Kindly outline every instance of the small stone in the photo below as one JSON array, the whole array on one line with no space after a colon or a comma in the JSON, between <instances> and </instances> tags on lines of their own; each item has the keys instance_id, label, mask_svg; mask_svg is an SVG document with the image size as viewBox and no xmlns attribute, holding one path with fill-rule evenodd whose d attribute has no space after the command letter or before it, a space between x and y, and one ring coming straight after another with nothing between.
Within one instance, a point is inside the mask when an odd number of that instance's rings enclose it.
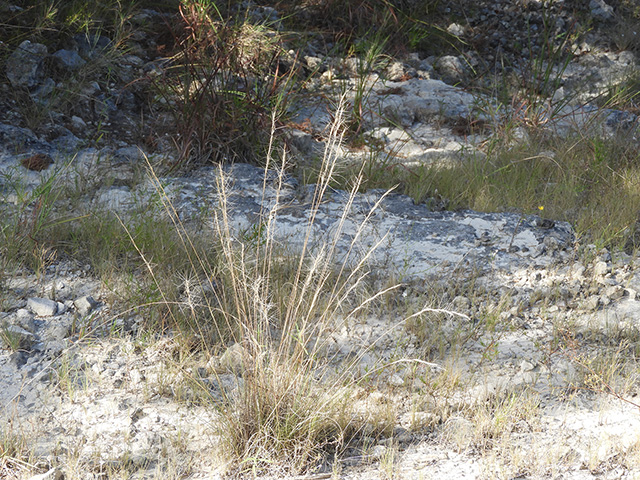
<instances>
[{"instance_id":1,"label":"small stone","mask_svg":"<svg viewBox=\"0 0 640 480\"><path fill-rule=\"evenodd\" d=\"M57 61L60 66L68 70L77 70L87 63L75 50L67 50L63 49L54 53L53 56Z\"/></svg>"},{"instance_id":2,"label":"small stone","mask_svg":"<svg viewBox=\"0 0 640 480\"><path fill-rule=\"evenodd\" d=\"M314 56L305 56L304 59L308 68L312 70L320 70L322 65L322 59Z\"/></svg>"},{"instance_id":3,"label":"small stone","mask_svg":"<svg viewBox=\"0 0 640 480\"><path fill-rule=\"evenodd\" d=\"M16 368L20 368L26 364L29 357L27 353L23 351L18 351L13 353L12 353L9 358L10 363L16 367Z\"/></svg>"},{"instance_id":4,"label":"small stone","mask_svg":"<svg viewBox=\"0 0 640 480\"><path fill-rule=\"evenodd\" d=\"M84 316L89 314L98 304L92 296L86 295L75 300L74 305L80 314Z\"/></svg>"},{"instance_id":5,"label":"small stone","mask_svg":"<svg viewBox=\"0 0 640 480\"><path fill-rule=\"evenodd\" d=\"M132 385L139 385L144 378L145 378L143 374L137 369L134 369L130 371L129 375L131 382Z\"/></svg>"},{"instance_id":6,"label":"small stone","mask_svg":"<svg viewBox=\"0 0 640 480\"><path fill-rule=\"evenodd\" d=\"M585 301L584 306L585 310L590 311L592 311L597 309L600 303L600 296L598 295L592 295Z\"/></svg>"},{"instance_id":7,"label":"small stone","mask_svg":"<svg viewBox=\"0 0 640 480\"><path fill-rule=\"evenodd\" d=\"M413 442L413 435L406 429L399 426L394 428L393 435L393 439L399 444L407 444Z\"/></svg>"},{"instance_id":8,"label":"small stone","mask_svg":"<svg viewBox=\"0 0 640 480\"><path fill-rule=\"evenodd\" d=\"M396 61L391 63L387 67L385 71L385 77L389 80L394 82L398 82L403 80L406 73L404 66L401 62Z\"/></svg>"},{"instance_id":9,"label":"small stone","mask_svg":"<svg viewBox=\"0 0 640 480\"><path fill-rule=\"evenodd\" d=\"M98 82L94 81L93 82L89 82L86 87L84 87L81 91L81 93L87 97L89 97L93 96L102 90Z\"/></svg>"},{"instance_id":10,"label":"small stone","mask_svg":"<svg viewBox=\"0 0 640 480\"><path fill-rule=\"evenodd\" d=\"M57 304L57 314L62 315L60 314L64 314L67 310L67 306L64 303L60 302L56 302Z\"/></svg>"},{"instance_id":11,"label":"small stone","mask_svg":"<svg viewBox=\"0 0 640 480\"><path fill-rule=\"evenodd\" d=\"M70 326L65 323L59 323L55 325L48 329L47 334L49 338L48 339L52 341L59 341L63 340L69 336L71 332Z\"/></svg>"},{"instance_id":12,"label":"small stone","mask_svg":"<svg viewBox=\"0 0 640 480\"><path fill-rule=\"evenodd\" d=\"M597 262L594 266L594 275L599 276L603 276L609 273L610 273L611 269L609 265L605 262L603 261L599 261L601 262Z\"/></svg>"},{"instance_id":13,"label":"small stone","mask_svg":"<svg viewBox=\"0 0 640 480\"><path fill-rule=\"evenodd\" d=\"M462 25L455 23L451 23L447 28L447 32L452 35L459 37L464 35L464 28Z\"/></svg>"},{"instance_id":14,"label":"small stone","mask_svg":"<svg viewBox=\"0 0 640 480\"><path fill-rule=\"evenodd\" d=\"M78 52L81 57L89 59L93 59L103 54L106 50L112 46L112 42L109 38L96 34L76 34L73 38L78 48Z\"/></svg>"},{"instance_id":15,"label":"small stone","mask_svg":"<svg viewBox=\"0 0 640 480\"><path fill-rule=\"evenodd\" d=\"M66 346L64 342L59 340L47 341L44 347L45 352L49 358L56 357L64 350Z\"/></svg>"},{"instance_id":16,"label":"small stone","mask_svg":"<svg viewBox=\"0 0 640 480\"><path fill-rule=\"evenodd\" d=\"M605 289L604 294L612 300L616 300L624 296L625 292L625 290L622 286L618 285L612 285L614 286L610 286Z\"/></svg>"},{"instance_id":17,"label":"small stone","mask_svg":"<svg viewBox=\"0 0 640 480\"><path fill-rule=\"evenodd\" d=\"M28 310L24 308L17 309L15 320L16 320L16 324L28 331L34 334L36 328L35 322L33 318L33 314Z\"/></svg>"},{"instance_id":18,"label":"small stone","mask_svg":"<svg viewBox=\"0 0 640 480\"><path fill-rule=\"evenodd\" d=\"M577 263L572 266L571 265L570 271L573 278L578 280L582 280L582 278L586 269L585 266L579 263Z\"/></svg>"},{"instance_id":19,"label":"small stone","mask_svg":"<svg viewBox=\"0 0 640 480\"><path fill-rule=\"evenodd\" d=\"M6 75L13 87L18 88L32 88L38 85L42 79L42 67L43 61L47 55L47 48L44 44L33 43L25 39L16 49L7 60L6 65Z\"/></svg>"},{"instance_id":20,"label":"small stone","mask_svg":"<svg viewBox=\"0 0 640 480\"><path fill-rule=\"evenodd\" d=\"M393 374L390 378L389 380L389 384L393 385L398 387L404 385L404 380L401 376L397 374Z\"/></svg>"},{"instance_id":21,"label":"small stone","mask_svg":"<svg viewBox=\"0 0 640 480\"><path fill-rule=\"evenodd\" d=\"M612 6L608 5L604 0L591 0L589 6L591 13L594 17L604 21L611 20L615 18L614 10Z\"/></svg>"},{"instance_id":22,"label":"small stone","mask_svg":"<svg viewBox=\"0 0 640 480\"><path fill-rule=\"evenodd\" d=\"M48 102L47 98L52 94L57 86L55 81L51 78L47 78L36 87L32 92L32 98L39 104L43 106Z\"/></svg>"},{"instance_id":23,"label":"small stone","mask_svg":"<svg viewBox=\"0 0 640 480\"><path fill-rule=\"evenodd\" d=\"M549 219L537 216L534 220L534 225L541 229L548 230L554 228L555 222ZM546 236L543 240L548 247L550 246L556 248L558 244L558 240L553 237Z\"/></svg>"},{"instance_id":24,"label":"small stone","mask_svg":"<svg viewBox=\"0 0 640 480\"><path fill-rule=\"evenodd\" d=\"M86 122L80 117L74 115L74 116L71 117L71 124L74 129L78 130L82 130L86 128L87 126Z\"/></svg>"},{"instance_id":25,"label":"small stone","mask_svg":"<svg viewBox=\"0 0 640 480\"><path fill-rule=\"evenodd\" d=\"M38 316L43 317L52 316L56 315L58 308L57 302L47 299L35 297L32 297L27 300L27 306L32 312Z\"/></svg>"},{"instance_id":26,"label":"small stone","mask_svg":"<svg viewBox=\"0 0 640 480\"><path fill-rule=\"evenodd\" d=\"M371 452L371 456L378 459L383 457L387 451L387 447L383 445L376 445L372 448Z\"/></svg>"},{"instance_id":27,"label":"small stone","mask_svg":"<svg viewBox=\"0 0 640 480\"><path fill-rule=\"evenodd\" d=\"M453 300L453 307L457 310L464 312L465 312L469 310L471 306L471 302L467 297L463 296L456 296Z\"/></svg>"},{"instance_id":28,"label":"small stone","mask_svg":"<svg viewBox=\"0 0 640 480\"><path fill-rule=\"evenodd\" d=\"M609 250L606 248L602 248L602 249L598 251L598 260L606 262L611 262L612 260L611 254Z\"/></svg>"},{"instance_id":29,"label":"small stone","mask_svg":"<svg viewBox=\"0 0 640 480\"><path fill-rule=\"evenodd\" d=\"M121 62L125 65L140 67L144 66L144 61L139 57L135 55L127 55L122 58Z\"/></svg>"},{"instance_id":30,"label":"small stone","mask_svg":"<svg viewBox=\"0 0 640 480\"><path fill-rule=\"evenodd\" d=\"M455 56L448 55L442 57L435 62L435 67L437 71L441 76L443 81L446 83L453 84L458 83L464 80L468 73L466 66L461 59Z\"/></svg>"},{"instance_id":31,"label":"small stone","mask_svg":"<svg viewBox=\"0 0 640 480\"><path fill-rule=\"evenodd\" d=\"M526 372L531 371L535 369L535 366L530 362L526 360L523 360L520 365L520 371L522 372Z\"/></svg>"},{"instance_id":32,"label":"small stone","mask_svg":"<svg viewBox=\"0 0 640 480\"><path fill-rule=\"evenodd\" d=\"M547 252L552 252L557 250L560 248L560 244L558 240L554 237L550 236L545 236L543 240L543 244L545 245Z\"/></svg>"}]
</instances>

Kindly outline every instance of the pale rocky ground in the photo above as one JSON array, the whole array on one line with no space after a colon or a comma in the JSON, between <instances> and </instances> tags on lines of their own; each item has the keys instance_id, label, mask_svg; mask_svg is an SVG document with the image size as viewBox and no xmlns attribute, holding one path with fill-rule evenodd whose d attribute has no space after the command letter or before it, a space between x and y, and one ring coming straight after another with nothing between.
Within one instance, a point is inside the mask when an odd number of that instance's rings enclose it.
<instances>
[{"instance_id":1,"label":"pale rocky ground","mask_svg":"<svg viewBox=\"0 0 640 480\"><path fill-rule=\"evenodd\" d=\"M640 419L636 357L640 316L640 264L635 257L576 244L570 225L512 213L449 212L436 203L416 205L408 198L393 193L384 199L367 225L355 255L380 242L370 265L381 286L390 276L408 284L397 292L397 303L421 302L434 285L460 284L461 294L440 297L436 306L461 315L442 314L432 336L447 339L462 331L470 334L458 352L447 351L434 367L409 361L421 356L422 341L392 313L374 314L330 332L332 350L346 358L353 352L368 351L360 358L362 372L382 361L393 365L376 377L375 389L364 389L358 407L364 416L387 410L395 419L392 437L371 439L370 446L307 478L374 479L535 479L640 479ZM10 478L103 478L124 466L131 478L221 478L224 465L217 453L219 413L210 404L199 402L200 390L190 382L204 383L215 402L243 385L230 364L234 346L209 358L195 356L186 363L176 360L179 340L167 336L139 337L138 326L145 320L109 305L109 290L82 260L56 260L40 275L21 269L3 281L1 322L30 347L23 352L0 349L0 415L5 429L24 434L33 444L33 463L0 473ZM485 113L492 101L440 80L457 73L455 58L443 61L410 57L391 73L371 76L371 111L382 112L368 119L366 127L396 163L451 162L483 154L482 143L491 134L456 135L459 118L496 122ZM154 180L140 173L144 159L137 147L125 141L102 149L86 148L70 130L49 141L8 121L0 126L3 205L18 204L18 195L8 187L17 178L27 192L58 171L56 189L80 180L96 183L84 205L116 211L124 217L134 208L150 208L156 192ZM262 170L240 163L223 168L230 191L230 215L235 231L244 232L275 207L277 174L268 172L267 191L263 192ZM189 175L161 178L179 217L187 222L217 208L216 167L202 167ZM314 187L285 177L274 234L287 248L299 249ZM567 68L565 88L570 89L574 78L610 79L636 67L635 54L592 48ZM627 112L597 110L599 121L593 121L593 109L572 104L551 128L559 132L591 125L611 134L636 128L635 117ZM313 132L290 131L298 156L310 160L324 150L323 136L331 117L318 100L300 108L299 117L309 119ZM337 260L343 260L356 230L384 192L374 191L357 195L339 238ZM345 192L332 190L321 208L312 238L315 245L332 238L346 200ZM589 361L629 363L623 376L612 375L612 392L584 367ZM18 163L28 155L44 151L57 162L42 172L27 170ZM459 380L447 395L431 396L429 384L443 370ZM324 74L315 87L320 99L340 90L331 74ZM368 154L339 147L334 152L346 162ZM487 328L484 322L489 315L496 315L496 329ZM592 2L594 11L608 13L603 2ZM387 116L398 120L395 128L379 120ZM211 222L204 222L204 233L211 232Z\"/></svg>"}]
</instances>

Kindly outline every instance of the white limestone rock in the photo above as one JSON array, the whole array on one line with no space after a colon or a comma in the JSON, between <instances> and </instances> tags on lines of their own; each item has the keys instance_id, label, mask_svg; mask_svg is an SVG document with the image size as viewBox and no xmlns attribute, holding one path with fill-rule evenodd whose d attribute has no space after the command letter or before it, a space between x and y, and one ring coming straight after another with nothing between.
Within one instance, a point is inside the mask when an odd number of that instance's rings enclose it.
<instances>
[{"instance_id":1,"label":"white limestone rock","mask_svg":"<svg viewBox=\"0 0 640 480\"><path fill-rule=\"evenodd\" d=\"M57 314L58 310L58 303L52 300L43 298L36 297L32 297L27 299L27 306L32 312L38 316L43 317L53 316Z\"/></svg>"}]
</instances>

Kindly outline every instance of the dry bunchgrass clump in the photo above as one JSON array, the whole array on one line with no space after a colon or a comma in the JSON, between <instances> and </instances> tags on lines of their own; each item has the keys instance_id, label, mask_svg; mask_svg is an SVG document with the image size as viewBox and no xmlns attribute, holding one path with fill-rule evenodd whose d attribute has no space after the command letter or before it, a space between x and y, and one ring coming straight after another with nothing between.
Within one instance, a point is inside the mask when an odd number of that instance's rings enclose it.
<instances>
[{"instance_id":1,"label":"dry bunchgrass clump","mask_svg":"<svg viewBox=\"0 0 640 480\"><path fill-rule=\"evenodd\" d=\"M35 469L29 462L30 453L28 447L29 443L27 438L12 431L10 425L6 425L0 433L0 478L10 480L22 478Z\"/></svg>"},{"instance_id":2,"label":"dry bunchgrass clump","mask_svg":"<svg viewBox=\"0 0 640 480\"><path fill-rule=\"evenodd\" d=\"M357 310L370 299L363 297L362 281L367 275L364 259L352 255L337 264L337 243L356 191L357 185L345 206L340 228L329 240L320 245L311 245L311 229L335 168L335 159L327 153L308 219L308 232L301 251L294 254L293 268L285 269L285 279L273 260L278 253L276 230L279 204L264 212L264 240L250 249L234 240L224 204L214 225L223 243L222 249L231 289L220 301L225 307L219 313L228 325L235 325L235 341L243 347L244 386L230 404L223 427L225 444L239 469L262 469L274 464L296 473L314 467L329 454L338 454L362 427L351 410L353 390L344 387L350 379L349 374L328 375L331 358L326 355L324 334L326 329L335 328L337 318L349 323ZM333 143L340 141L340 111L332 135ZM362 232L362 224L352 243L353 248Z\"/></svg>"},{"instance_id":3,"label":"dry bunchgrass clump","mask_svg":"<svg viewBox=\"0 0 640 480\"><path fill-rule=\"evenodd\" d=\"M512 392L500 392L478 401L456 415L452 415L443 425L442 429L443 439L460 451L470 448L478 449L485 452L500 448L505 444L509 443L511 435L525 424L527 429L534 428L540 402L539 396L533 392L525 390Z\"/></svg>"},{"instance_id":4,"label":"dry bunchgrass clump","mask_svg":"<svg viewBox=\"0 0 640 480\"><path fill-rule=\"evenodd\" d=\"M595 320L582 326L574 325L570 328L565 328L556 333L554 355L563 357L571 366L565 381L568 390L576 392L590 392L596 394L603 394L613 399L621 400L637 407L635 400L629 400L637 394L638 376L636 363L639 353L638 342L640 334L637 328L631 325L622 325L617 322L599 326Z\"/></svg>"},{"instance_id":5,"label":"dry bunchgrass clump","mask_svg":"<svg viewBox=\"0 0 640 480\"><path fill-rule=\"evenodd\" d=\"M173 119L169 133L173 138L179 156L178 164L231 161L238 159L262 164L270 144L275 140L269 133L272 119L279 121L286 113L288 100L293 92L293 76L297 73L295 59L282 60L288 55L283 49L281 36L275 30L235 18L224 18L214 3L202 1L188 1L180 4L178 25L173 31L174 52L158 77L153 80L158 100L153 106L156 114L166 113Z\"/></svg>"},{"instance_id":6,"label":"dry bunchgrass clump","mask_svg":"<svg viewBox=\"0 0 640 480\"><path fill-rule=\"evenodd\" d=\"M372 422L370 412L365 417L353 409L358 390L355 384L361 376L353 366L357 361L341 366L335 353L328 345L327 332L356 320L359 311L395 287L373 294L367 293L365 282L369 274L366 266L372 251L355 254L367 220L356 229L346 253L338 248L338 244L359 185L357 181L344 207L338 228L322 243L312 242L313 227L335 171L337 159L330 154L342 137L342 108L337 113L313 200L308 211L306 233L299 250L291 251L282 248L278 231L278 216L282 207L279 197L274 204L266 205L256 228L257 236L249 238L234 229L229 213L229 188L224 169L219 169L218 195L219 207L213 212L212 231L218 242L216 259L207 258L192 247L193 237L178 220L167 197L158 185L160 195L180 237L194 272L190 281L208 286L209 295L203 298L204 309L185 308L195 316L188 323L192 331L211 352L232 345L236 356L232 372L242 377L235 392L226 394L223 401L211 400L222 413L220 426L216 428L231 469L238 471L274 471L294 473L312 469L357 444L366 426L367 437L378 436L376 429L388 430L388 422ZM279 175L275 182L277 192L284 179L286 158L284 154L277 168ZM159 286L162 281L153 274L155 266L147 262L148 270ZM267 156L267 168L274 168L270 149ZM161 301L172 304L159 287ZM357 351L351 358L360 358L366 351ZM376 210L376 203L367 218ZM207 272L205 278L197 272Z\"/></svg>"}]
</instances>

